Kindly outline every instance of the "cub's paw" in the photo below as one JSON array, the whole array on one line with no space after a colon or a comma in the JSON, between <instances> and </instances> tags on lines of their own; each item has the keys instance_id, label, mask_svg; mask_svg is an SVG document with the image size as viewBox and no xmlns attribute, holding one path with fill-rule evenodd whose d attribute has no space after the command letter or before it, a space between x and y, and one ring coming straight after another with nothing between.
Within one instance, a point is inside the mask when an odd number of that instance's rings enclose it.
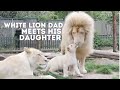
<instances>
[{"instance_id":1,"label":"cub's paw","mask_svg":"<svg viewBox=\"0 0 120 90\"><path fill-rule=\"evenodd\" d=\"M78 77L83 77L84 75L83 74L79 74L79 75L76 76Z\"/></svg>"}]
</instances>

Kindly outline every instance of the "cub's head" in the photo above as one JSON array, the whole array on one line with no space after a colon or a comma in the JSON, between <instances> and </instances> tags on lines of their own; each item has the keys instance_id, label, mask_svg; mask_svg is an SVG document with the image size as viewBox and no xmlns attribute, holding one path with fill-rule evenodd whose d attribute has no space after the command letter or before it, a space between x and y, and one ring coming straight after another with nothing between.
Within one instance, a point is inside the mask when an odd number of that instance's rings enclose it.
<instances>
[{"instance_id":1,"label":"cub's head","mask_svg":"<svg viewBox=\"0 0 120 90\"><path fill-rule=\"evenodd\" d=\"M67 51L72 53L73 51L73 53L76 52L76 49L78 46L74 44L69 44L71 45L68 45L66 49L67 49Z\"/></svg>"},{"instance_id":2,"label":"cub's head","mask_svg":"<svg viewBox=\"0 0 120 90\"><path fill-rule=\"evenodd\" d=\"M29 59L29 61L32 66L43 65L47 63L48 61L48 60L40 50L34 48L30 48L24 47L24 51L25 51L27 56Z\"/></svg>"}]
</instances>

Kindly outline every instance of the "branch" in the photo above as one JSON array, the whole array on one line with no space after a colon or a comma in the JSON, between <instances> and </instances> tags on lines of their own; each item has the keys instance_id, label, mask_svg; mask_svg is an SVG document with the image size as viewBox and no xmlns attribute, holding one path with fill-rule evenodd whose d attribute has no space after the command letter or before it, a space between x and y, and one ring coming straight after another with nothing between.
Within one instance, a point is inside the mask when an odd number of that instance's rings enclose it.
<instances>
[{"instance_id":1,"label":"branch","mask_svg":"<svg viewBox=\"0 0 120 90\"><path fill-rule=\"evenodd\" d=\"M93 54L92 54L88 57L99 58L107 58L112 59L119 60L119 53L112 52L105 50L94 50Z\"/></svg>"},{"instance_id":2,"label":"branch","mask_svg":"<svg viewBox=\"0 0 120 90\"><path fill-rule=\"evenodd\" d=\"M119 60L119 53L112 52L105 50L94 50L93 54L92 54L88 57L97 58L107 58L112 59ZM59 54L53 53L45 53L45 56L49 59L53 58L53 57L61 55L58 53Z\"/></svg>"}]
</instances>

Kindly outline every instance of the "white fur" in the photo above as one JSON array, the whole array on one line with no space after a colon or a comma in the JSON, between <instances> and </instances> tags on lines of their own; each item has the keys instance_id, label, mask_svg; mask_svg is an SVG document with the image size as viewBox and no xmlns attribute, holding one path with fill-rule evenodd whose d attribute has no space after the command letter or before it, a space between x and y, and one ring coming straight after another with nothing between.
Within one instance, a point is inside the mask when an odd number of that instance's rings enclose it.
<instances>
[{"instance_id":1,"label":"white fur","mask_svg":"<svg viewBox=\"0 0 120 90\"><path fill-rule=\"evenodd\" d=\"M66 51L65 49L69 44L74 43L74 39L73 39L71 34L70 33L73 29L73 27L76 27L78 26L81 30L81 25L82 27L82 29L86 32L87 32L86 38L84 42L79 48L77 48L76 52L77 58L80 62L81 66L81 72L83 73L87 73L87 71L85 69L85 61L86 57L90 55L92 52L93 54L93 46L94 30L94 22L93 18L84 12L80 11L78 12L72 12L66 16L64 25L62 31L62 35L61 48L61 52L63 55ZM81 38L77 39L80 40L81 40ZM76 28L76 32L77 30L77 28Z\"/></svg>"},{"instance_id":2,"label":"white fur","mask_svg":"<svg viewBox=\"0 0 120 90\"><path fill-rule=\"evenodd\" d=\"M77 65L76 53L74 52L76 52L76 48L75 45L71 44L67 47L69 48L69 52L68 50L67 53L65 55L57 56L50 60L48 63L47 67L45 71L49 71L54 72L58 70L63 70L64 77L67 77L68 75L68 69L71 65L73 68L72 72L75 72L77 75L82 76L83 76L80 72Z\"/></svg>"},{"instance_id":3,"label":"white fur","mask_svg":"<svg viewBox=\"0 0 120 90\"><path fill-rule=\"evenodd\" d=\"M26 48L24 49L26 50L21 53L11 56L10 56L4 60L2 61L0 61L0 78L4 78L14 76L19 76L24 75L22 76L29 75L33 75L33 70L40 64L46 64L45 60L48 58L44 57L44 56L41 51L38 50L33 48ZM39 54L41 55L38 55Z\"/></svg>"}]
</instances>

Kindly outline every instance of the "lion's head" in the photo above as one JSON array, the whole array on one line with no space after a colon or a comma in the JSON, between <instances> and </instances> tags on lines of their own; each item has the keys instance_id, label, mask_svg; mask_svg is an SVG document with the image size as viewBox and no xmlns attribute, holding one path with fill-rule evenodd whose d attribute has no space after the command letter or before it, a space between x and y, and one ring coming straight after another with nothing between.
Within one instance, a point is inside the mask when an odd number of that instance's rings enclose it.
<instances>
[{"instance_id":1,"label":"lion's head","mask_svg":"<svg viewBox=\"0 0 120 90\"><path fill-rule=\"evenodd\" d=\"M92 41L94 32L94 21L92 17L87 14L83 12L73 12L71 13L66 17L64 26L62 32L63 30L63 34L66 33L67 33L66 37L67 35L70 36L65 38L69 38L68 41L73 41L70 43L73 43L80 47L86 42L88 41Z\"/></svg>"}]
</instances>

